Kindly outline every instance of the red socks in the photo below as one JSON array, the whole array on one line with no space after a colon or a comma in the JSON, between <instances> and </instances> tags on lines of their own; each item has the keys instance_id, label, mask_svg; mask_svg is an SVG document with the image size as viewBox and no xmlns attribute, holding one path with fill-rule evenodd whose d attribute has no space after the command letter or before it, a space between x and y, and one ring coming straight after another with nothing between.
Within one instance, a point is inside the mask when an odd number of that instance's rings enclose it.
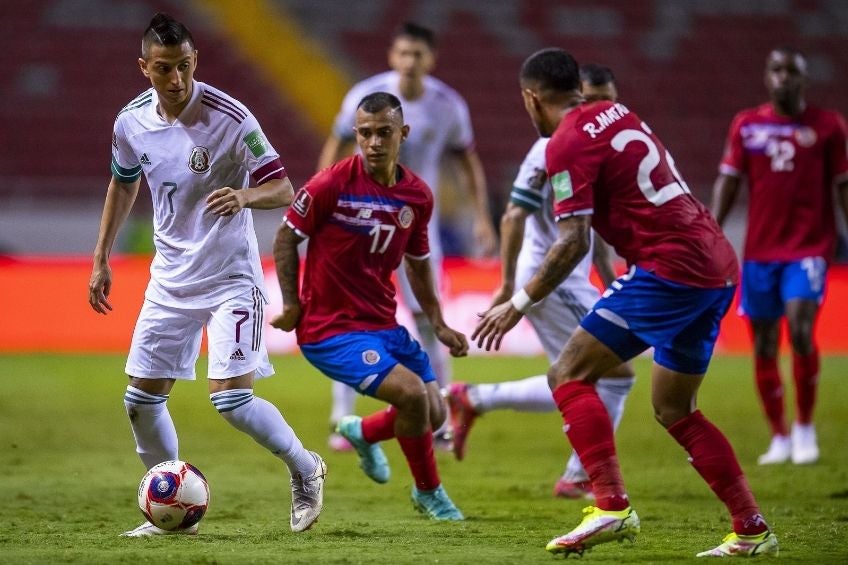
<instances>
[{"instance_id":1,"label":"red socks","mask_svg":"<svg viewBox=\"0 0 848 565\"><path fill-rule=\"evenodd\" d=\"M721 431L705 418L699 410L668 427L668 432L689 454L692 465L728 509L732 517L734 533L744 535L757 535L768 529L731 446Z\"/></svg>"},{"instance_id":2,"label":"red socks","mask_svg":"<svg viewBox=\"0 0 848 565\"><path fill-rule=\"evenodd\" d=\"M397 415L397 411L393 406L389 406L388 408L362 418L362 429L363 439L369 443L374 443L390 439L395 437L394 424Z\"/></svg>"},{"instance_id":3,"label":"red socks","mask_svg":"<svg viewBox=\"0 0 848 565\"><path fill-rule=\"evenodd\" d=\"M595 506L604 510L623 510L629 506L616 455L612 427L608 414L593 385L582 381L570 381L558 386L553 392L554 399L563 417L565 433L578 455L591 481L596 500Z\"/></svg>"},{"instance_id":4,"label":"red socks","mask_svg":"<svg viewBox=\"0 0 848 565\"><path fill-rule=\"evenodd\" d=\"M819 373L819 352L815 350L807 355L793 354L793 375L795 384L797 413L796 418L799 423L810 425L816 400L816 396Z\"/></svg>"},{"instance_id":5,"label":"red socks","mask_svg":"<svg viewBox=\"0 0 848 565\"><path fill-rule=\"evenodd\" d=\"M425 435L417 437L396 437L406 458L411 472L414 478L416 487L421 491L430 491L438 487L441 483L437 468L433 450L433 435L429 429Z\"/></svg>"},{"instance_id":6,"label":"red socks","mask_svg":"<svg viewBox=\"0 0 848 565\"><path fill-rule=\"evenodd\" d=\"M784 416L784 391L781 377L778 366L778 362L776 358L755 357L755 378L761 401L773 435L788 436L788 431Z\"/></svg>"}]
</instances>

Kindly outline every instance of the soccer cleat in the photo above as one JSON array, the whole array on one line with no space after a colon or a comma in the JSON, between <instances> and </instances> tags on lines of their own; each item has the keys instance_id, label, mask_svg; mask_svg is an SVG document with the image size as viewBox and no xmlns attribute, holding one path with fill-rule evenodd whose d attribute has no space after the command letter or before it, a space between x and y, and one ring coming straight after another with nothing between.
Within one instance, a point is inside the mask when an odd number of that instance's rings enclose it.
<instances>
[{"instance_id":1,"label":"soccer cleat","mask_svg":"<svg viewBox=\"0 0 848 565\"><path fill-rule=\"evenodd\" d=\"M386 483L390 477L390 470L386 456L379 445L368 443L362 436L362 417L350 415L340 418L335 431L348 440L357 452L360 458L360 466L365 474L377 483Z\"/></svg>"},{"instance_id":2,"label":"soccer cleat","mask_svg":"<svg viewBox=\"0 0 848 565\"><path fill-rule=\"evenodd\" d=\"M453 452L457 460L464 460L467 439L474 421L480 414L474 409L468 396L469 385L465 383L456 382L449 385L448 389L447 398L450 411L450 421L453 432Z\"/></svg>"},{"instance_id":3,"label":"soccer cleat","mask_svg":"<svg viewBox=\"0 0 848 565\"><path fill-rule=\"evenodd\" d=\"M420 491L413 485L411 496L414 508L434 520L443 521L459 521L464 520L464 516L448 496L442 485L431 491Z\"/></svg>"},{"instance_id":4,"label":"soccer cleat","mask_svg":"<svg viewBox=\"0 0 848 565\"><path fill-rule=\"evenodd\" d=\"M122 533L120 537L144 537L162 535L197 535L199 524L195 524L187 528L174 530L165 530L154 525L151 522L147 521L134 529Z\"/></svg>"},{"instance_id":5,"label":"soccer cleat","mask_svg":"<svg viewBox=\"0 0 848 565\"><path fill-rule=\"evenodd\" d=\"M640 531L640 521L634 510L630 507L620 511L608 511L592 506L583 509L584 517L581 523L569 533L551 540L546 546L546 550L554 554L564 553L567 558L572 552L582 556L583 552L599 544L614 541L622 541L626 539L633 542Z\"/></svg>"},{"instance_id":6,"label":"soccer cleat","mask_svg":"<svg viewBox=\"0 0 848 565\"><path fill-rule=\"evenodd\" d=\"M724 537L722 543L714 549L698 553L696 557L742 557L747 558L764 556L775 557L779 556L779 549L777 537L771 532L767 530L759 535L748 536L731 533Z\"/></svg>"},{"instance_id":7,"label":"soccer cleat","mask_svg":"<svg viewBox=\"0 0 848 565\"><path fill-rule=\"evenodd\" d=\"M574 482L565 480L564 478L560 478L556 483L553 490L553 496L558 498L579 499L583 498L586 499L595 500L590 481L578 481Z\"/></svg>"},{"instance_id":8,"label":"soccer cleat","mask_svg":"<svg viewBox=\"0 0 848 565\"><path fill-rule=\"evenodd\" d=\"M811 464L817 462L819 458L819 448L817 442L816 432L813 424L804 424L794 423L792 427L791 436L791 459L794 464Z\"/></svg>"},{"instance_id":9,"label":"soccer cleat","mask_svg":"<svg viewBox=\"0 0 848 565\"><path fill-rule=\"evenodd\" d=\"M340 433L332 432L328 438L328 447L332 450L338 452L348 452L353 450L354 448L350 442L344 437Z\"/></svg>"},{"instance_id":10,"label":"soccer cleat","mask_svg":"<svg viewBox=\"0 0 848 565\"><path fill-rule=\"evenodd\" d=\"M764 465L780 464L788 462L792 453L792 443L789 437L779 435L775 435L772 439L767 452L758 457L758 465Z\"/></svg>"},{"instance_id":11,"label":"soccer cleat","mask_svg":"<svg viewBox=\"0 0 848 565\"><path fill-rule=\"evenodd\" d=\"M324 485L327 472L327 466L321 457L314 452L310 452L314 458L317 464L315 471L307 477L302 477L299 473L291 478L292 499L290 525L293 532L301 532L306 530L316 523L323 508Z\"/></svg>"}]
</instances>

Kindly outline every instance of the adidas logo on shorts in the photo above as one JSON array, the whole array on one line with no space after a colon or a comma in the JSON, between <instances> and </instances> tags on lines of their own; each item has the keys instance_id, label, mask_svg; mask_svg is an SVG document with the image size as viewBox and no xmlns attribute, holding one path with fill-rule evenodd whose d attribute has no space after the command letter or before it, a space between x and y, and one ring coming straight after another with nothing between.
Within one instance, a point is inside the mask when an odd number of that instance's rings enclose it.
<instances>
[{"instance_id":1,"label":"adidas logo on shorts","mask_svg":"<svg viewBox=\"0 0 848 565\"><path fill-rule=\"evenodd\" d=\"M229 356L230 360L236 360L243 361L246 359L241 349L239 348Z\"/></svg>"}]
</instances>

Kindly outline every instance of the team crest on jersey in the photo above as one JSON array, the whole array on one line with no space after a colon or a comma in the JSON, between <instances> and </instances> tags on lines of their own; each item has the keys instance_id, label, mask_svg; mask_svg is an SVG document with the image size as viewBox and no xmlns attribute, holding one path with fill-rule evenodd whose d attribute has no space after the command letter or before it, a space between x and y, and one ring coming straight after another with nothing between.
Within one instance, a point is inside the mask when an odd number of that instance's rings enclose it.
<instances>
[{"instance_id":1,"label":"team crest on jersey","mask_svg":"<svg viewBox=\"0 0 848 565\"><path fill-rule=\"evenodd\" d=\"M305 190L301 190L298 194L295 200L292 205L292 209L302 217L306 217L306 216L311 205L312 199L311 195Z\"/></svg>"},{"instance_id":2,"label":"team crest on jersey","mask_svg":"<svg viewBox=\"0 0 848 565\"><path fill-rule=\"evenodd\" d=\"M197 146L192 149L192 151L190 155L188 164L191 171L197 174L202 174L208 171L211 166L211 161L210 154L207 148L201 146Z\"/></svg>"},{"instance_id":3,"label":"team crest on jersey","mask_svg":"<svg viewBox=\"0 0 848 565\"><path fill-rule=\"evenodd\" d=\"M378 352L374 350L367 350L362 353L362 358L363 362L367 365L374 365L380 361L380 356Z\"/></svg>"},{"instance_id":4,"label":"team crest on jersey","mask_svg":"<svg viewBox=\"0 0 848 565\"><path fill-rule=\"evenodd\" d=\"M408 228L412 223L414 219L414 212L411 207L407 206L403 206L398 215L398 221L400 226L404 229Z\"/></svg>"},{"instance_id":5,"label":"team crest on jersey","mask_svg":"<svg viewBox=\"0 0 848 565\"><path fill-rule=\"evenodd\" d=\"M795 139L799 146L804 147L810 147L814 145L817 139L816 131L807 126L802 126L795 130L794 135Z\"/></svg>"}]
</instances>

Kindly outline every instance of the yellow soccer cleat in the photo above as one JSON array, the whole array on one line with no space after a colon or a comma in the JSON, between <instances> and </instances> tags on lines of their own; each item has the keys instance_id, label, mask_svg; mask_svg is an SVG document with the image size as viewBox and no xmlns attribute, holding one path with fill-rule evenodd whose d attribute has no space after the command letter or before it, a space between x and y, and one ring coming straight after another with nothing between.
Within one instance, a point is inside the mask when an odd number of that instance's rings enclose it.
<instances>
[{"instance_id":1,"label":"yellow soccer cleat","mask_svg":"<svg viewBox=\"0 0 848 565\"><path fill-rule=\"evenodd\" d=\"M761 534L751 536L741 535L735 533L731 533L724 537L722 543L714 549L698 553L696 557L746 557L744 558L765 556L770 557L777 557L779 553L779 549L777 537L772 532L767 530Z\"/></svg>"}]
</instances>

